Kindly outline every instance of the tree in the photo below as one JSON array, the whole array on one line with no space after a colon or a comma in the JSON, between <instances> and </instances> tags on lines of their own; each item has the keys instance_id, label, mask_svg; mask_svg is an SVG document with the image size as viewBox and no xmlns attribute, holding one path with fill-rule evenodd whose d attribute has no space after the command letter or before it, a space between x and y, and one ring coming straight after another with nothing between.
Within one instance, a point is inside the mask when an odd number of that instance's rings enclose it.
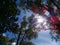
<instances>
[{"instance_id":1,"label":"tree","mask_svg":"<svg viewBox=\"0 0 60 45\"><path fill-rule=\"evenodd\" d=\"M21 26L19 30L20 30L17 41L16 45L19 45L17 44L22 45L35 45L33 43L28 40L31 40L32 38L36 38L37 37L37 33L35 32L33 32L32 27L29 25L31 25L29 21L30 21L32 20L28 20L25 15L23 18L23 21L21 22Z\"/></svg>"},{"instance_id":2,"label":"tree","mask_svg":"<svg viewBox=\"0 0 60 45\"><path fill-rule=\"evenodd\" d=\"M8 42L8 38L4 36L0 35L0 44L3 45L8 45L7 42Z\"/></svg>"},{"instance_id":3,"label":"tree","mask_svg":"<svg viewBox=\"0 0 60 45\"><path fill-rule=\"evenodd\" d=\"M6 35L5 38L2 34L8 31L10 32L17 33L18 28L18 24L15 22L19 19L16 17L19 11L16 4L16 0L0 0L0 44L3 45L8 45L5 43L9 43L8 42L9 37L8 39ZM4 43L3 44L3 42L4 42Z\"/></svg>"},{"instance_id":4,"label":"tree","mask_svg":"<svg viewBox=\"0 0 60 45\"><path fill-rule=\"evenodd\" d=\"M48 3L47 4L42 2L44 1L42 0L26 0L28 1L24 0L24 1L21 0L20 3L21 4L22 2L23 6L21 5L20 4L20 8L21 6L31 10L33 13L42 13L40 11L44 5L48 7L50 11L52 10L53 6L56 6L57 7L57 11L54 13L58 14L55 16L58 16L60 18L59 14L60 16L60 4L59 6L60 2L59 0L44 0ZM53 28L57 29L58 30L54 32L58 35L56 36L59 37L60 33L60 27L59 29L60 25L60 21L59 19L59 24L55 24L57 25L53 24L55 26L51 28ZM55 12L51 12L49 13L53 13ZM56 23L56 21L54 22ZM54 8L54 10L55 10L55 9ZM57 27L58 28L56 28L56 27ZM52 30L53 29L51 29L51 30ZM53 33L52 32L52 34L53 34ZM56 38L55 37L55 39L56 39ZM58 39L58 38L57 37L57 39ZM51 24L51 25L52 25L52 24Z\"/></svg>"},{"instance_id":5,"label":"tree","mask_svg":"<svg viewBox=\"0 0 60 45\"><path fill-rule=\"evenodd\" d=\"M26 26L27 26L26 24L28 23L25 21L25 17L22 23L21 23L21 28L19 27L18 23L16 23L18 21L18 18L16 17L18 14L19 12L18 8L17 8L16 0L0 0L0 40L2 42L4 41L4 43L0 43L1 45L7 45L7 43L9 43L9 45L12 45L10 43L12 43L14 40L13 38L9 40L9 38L6 38L2 34L8 31L14 33L14 34L19 34L21 32L20 36L27 35L28 34L28 31L27 30L25 32L23 28ZM29 34L28 37L26 37L28 39L28 38L30 39L33 38L36 35L33 33L32 30L30 32L32 32L33 35ZM33 44L31 42L28 42L26 41L26 45L27 43L30 43L31 45ZM22 40L24 39L25 40L22 36ZM30 30L29 28L28 30ZM5 41L5 39L7 40ZM20 41L23 42L23 41ZM24 34L23 33L24 32ZM27 33L25 34L25 33ZM31 36L29 37L29 36ZM2 39L2 38L4 38ZM15 39L15 40L17 40ZM5 43L5 42L7 42ZM20 29L19 29L20 28ZM20 31L20 32L19 31ZM23 34L23 35L22 35ZM7 37L7 36L6 36ZM3 39L4 39L4 40ZM25 42L24 43L25 43Z\"/></svg>"},{"instance_id":6,"label":"tree","mask_svg":"<svg viewBox=\"0 0 60 45\"><path fill-rule=\"evenodd\" d=\"M32 12L41 14L42 11L41 10L43 8L44 9L43 7L44 5L47 6L49 8L49 11L52 11L52 7L53 5L57 7L57 12L55 12L56 14L60 15L60 1L59 0L58 1L57 0L46 0L48 2L47 5L45 3L43 3L44 2L43 0L20 0L20 2L19 5L17 5L16 1L17 2L17 0L0 0L0 40L1 40L1 42L4 41L4 44L1 43L2 45L5 45L5 44L7 45L5 42L9 42L7 40L10 38L7 39L7 37L5 37L2 34L8 31L14 33L14 34L19 34L19 36L18 36L17 45L18 43L22 45L24 45L24 44L27 45L28 43L32 45L34 45L28 40L36 37L36 32L33 32L32 27L31 26L32 24L31 20L28 20L28 19L26 20L26 17L24 17L23 22L21 22L21 25L18 25L17 21L18 21L17 15L18 15L18 13L20 13L19 11L22 11L18 9L18 6L19 6L25 10L25 9L28 9L31 10ZM56 24L56 25L54 25L54 28L56 26L58 27L58 30L56 32L58 35L60 35L60 28L59 27L60 27L60 24L59 24L58 25ZM28 29L25 28L27 27L28 24ZM50 12L52 14L52 12ZM20 28L19 26L21 26ZM7 39L7 40L4 39ZM3 38L3 40L2 39ZM12 41L10 40L10 41ZM51 4L51 5L50 5ZM54 9L55 10L55 9ZM53 12L54 13L54 12ZM31 32L31 33L30 33ZM20 38L20 39L19 39ZM22 40L21 40L22 39ZM4 40L5 40L5 41Z\"/></svg>"},{"instance_id":7,"label":"tree","mask_svg":"<svg viewBox=\"0 0 60 45\"><path fill-rule=\"evenodd\" d=\"M17 31L18 24L17 26L16 21L19 19L16 17L18 13L18 9L16 3L16 1L14 0L9 0L11 1L5 0L0 0L0 34L5 33L3 32L9 31L14 32L15 29Z\"/></svg>"}]
</instances>

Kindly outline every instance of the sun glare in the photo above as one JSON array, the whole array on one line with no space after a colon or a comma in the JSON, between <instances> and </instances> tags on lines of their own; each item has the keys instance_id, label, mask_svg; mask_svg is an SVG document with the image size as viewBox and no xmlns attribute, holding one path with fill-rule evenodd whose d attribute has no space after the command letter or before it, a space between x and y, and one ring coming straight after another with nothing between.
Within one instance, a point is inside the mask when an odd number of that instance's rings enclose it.
<instances>
[{"instance_id":1,"label":"sun glare","mask_svg":"<svg viewBox=\"0 0 60 45\"><path fill-rule=\"evenodd\" d=\"M43 23L47 21L48 20L44 17L38 14L36 14L34 18L38 19L37 20L37 23Z\"/></svg>"},{"instance_id":2,"label":"sun glare","mask_svg":"<svg viewBox=\"0 0 60 45\"><path fill-rule=\"evenodd\" d=\"M37 19L36 24L38 24L34 27L39 28L43 30L44 30L49 28L46 17L44 17L38 14L36 14L34 18L36 18Z\"/></svg>"}]
</instances>

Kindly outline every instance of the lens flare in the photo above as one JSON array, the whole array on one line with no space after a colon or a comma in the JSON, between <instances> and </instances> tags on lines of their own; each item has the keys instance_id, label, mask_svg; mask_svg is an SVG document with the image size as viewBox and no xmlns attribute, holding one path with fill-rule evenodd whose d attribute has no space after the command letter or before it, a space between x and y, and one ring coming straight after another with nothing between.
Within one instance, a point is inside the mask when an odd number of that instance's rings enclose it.
<instances>
[{"instance_id":1,"label":"lens flare","mask_svg":"<svg viewBox=\"0 0 60 45\"><path fill-rule=\"evenodd\" d=\"M33 23L37 24L34 26L35 30L39 31L36 29L40 28L40 30L47 30L49 27L49 25L48 25L46 17L44 17L38 14L37 13L34 17L37 21Z\"/></svg>"}]
</instances>

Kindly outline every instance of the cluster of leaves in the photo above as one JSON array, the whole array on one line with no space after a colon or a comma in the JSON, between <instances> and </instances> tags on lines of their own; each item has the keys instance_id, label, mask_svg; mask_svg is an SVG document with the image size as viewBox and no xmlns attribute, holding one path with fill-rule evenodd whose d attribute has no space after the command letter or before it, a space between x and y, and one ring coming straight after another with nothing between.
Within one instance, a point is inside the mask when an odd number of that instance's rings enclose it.
<instances>
[{"instance_id":1,"label":"cluster of leaves","mask_svg":"<svg viewBox=\"0 0 60 45\"><path fill-rule=\"evenodd\" d=\"M0 36L0 44L3 45L7 45L8 39L9 38L1 35Z\"/></svg>"},{"instance_id":2,"label":"cluster of leaves","mask_svg":"<svg viewBox=\"0 0 60 45\"><path fill-rule=\"evenodd\" d=\"M10 0L0 0L0 34L6 32L7 30L10 31L14 32L14 30L16 30L18 26L15 22L19 19L16 17L16 16L18 12L17 5L16 7L16 2L13 0L8 1Z\"/></svg>"},{"instance_id":3,"label":"cluster of leaves","mask_svg":"<svg viewBox=\"0 0 60 45\"><path fill-rule=\"evenodd\" d=\"M34 10L37 6L38 10L41 6L45 5L49 5L47 6L52 7L54 5L59 9L60 9L60 5L59 7L60 1L58 0L20 0L20 4L19 2L20 7L24 7L28 9L29 9L33 10L31 9L34 5L35 6ZM45 2L45 3L44 4L44 2Z\"/></svg>"},{"instance_id":4,"label":"cluster of leaves","mask_svg":"<svg viewBox=\"0 0 60 45\"><path fill-rule=\"evenodd\" d=\"M19 36L17 41L17 45L19 43L21 45L25 44L26 45L30 44L29 45L31 44L32 45L34 44L28 40L32 40L30 39L35 38L37 37L37 33L35 32L33 32L32 27L29 25L31 25L29 21L32 21L28 19L27 19L25 15L23 18L23 21L21 22L21 26L19 30L20 31ZM19 40L19 38L20 38L20 39Z\"/></svg>"},{"instance_id":5,"label":"cluster of leaves","mask_svg":"<svg viewBox=\"0 0 60 45\"><path fill-rule=\"evenodd\" d=\"M20 45L35 45L31 42L24 42Z\"/></svg>"}]
</instances>

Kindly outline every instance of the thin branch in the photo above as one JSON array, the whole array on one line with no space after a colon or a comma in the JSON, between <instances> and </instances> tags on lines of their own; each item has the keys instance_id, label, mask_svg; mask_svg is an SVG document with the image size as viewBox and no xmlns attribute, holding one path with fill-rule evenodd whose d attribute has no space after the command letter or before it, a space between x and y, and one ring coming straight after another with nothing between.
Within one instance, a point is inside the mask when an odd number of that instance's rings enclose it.
<instances>
[{"instance_id":1,"label":"thin branch","mask_svg":"<svg viewBox=\"0 0 60 45\"><path fill-rule=\"evenodd\" d=\"M18 39L17 40L16 45L18 45L20 37L21 31L18 35Z\"/></svg>"},{"instance_id":2,"label":"thin branch","mask_svg":"<svg viewBox=\"0 0 60 45\"><path fill-rule=\"evenodd\" d=\"M20 42L19 41L20 44L18 45L22 45L22 44L25 34L24 34Z\"/></svg>"},{"instance_id":3,"label":"thin branch","mask_svg":"<svg viewBox=\"0 0 60 45\"><path fill-rule=\"evenodd\" d=\"M59 10L60 8L53 0L50 0Z\"/></svg>"}]
</instances>

